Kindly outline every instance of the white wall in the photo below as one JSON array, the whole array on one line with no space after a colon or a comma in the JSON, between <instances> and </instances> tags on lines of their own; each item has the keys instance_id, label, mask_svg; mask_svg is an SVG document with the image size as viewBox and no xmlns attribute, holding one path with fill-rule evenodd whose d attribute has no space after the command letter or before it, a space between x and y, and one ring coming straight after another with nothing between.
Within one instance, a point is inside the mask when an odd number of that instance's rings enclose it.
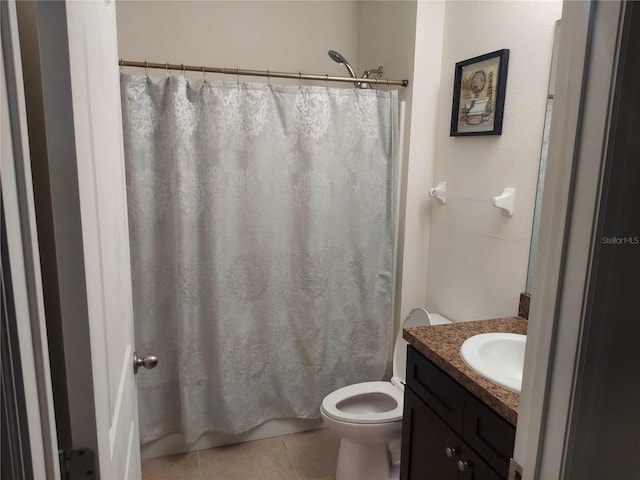
<instances>
[{"instance_id":1,"label":"white wall","mask_svg":"<svg viewBox=\"0 0 640 480\"><path fill-rule=\"evenodd\" d=\"M416 11L418 2L414 0L407 0L399 1L390 0L386 1L358 1L358 47L357 51L359 74L366 69L376 68L381 65L385 68L382 78L399 79L412 79L414 68L414 55L416 32ZM413 80L408 87L399 89L400 100L409 100L409 96L413 89Z\"/></svg>"},{"instance_id":2,"label":"white wall","mask_svg":"<svg viewBox=\"0 0 640 480\"><path fill-rule=\"evenodd\" d=\"M431 249L430 240L430 224L426 209L427 205L426 193L433 180L433 166L436 140L437 126L435 114L440 94L440 73L443 45L445 2L434 1L428 2L421 1L417 3L416 20L416 32L412 102L410 113L410 139L408 164L404 166L406 170L406 187L404 193L406 200L404 224L402 286L400 320L404 319L413 308L428 306L426 300L426 290L427 276L429 269L428 256Z\"/></svg>"},{"instance_id":3,"label":"white wall","mask_svg":"<svg viewBox=\"0 0 640 480\"><path fill-rule=\"evenodd\" d=\"M517 189L514 217L503 217L497 209L485 205L451 199L442 207L433 200L429 200L430 237L426 291L428 308L458 321L516 315L519 295L525 287L535 193L552 50L555 21L561 17L561 1L456 1L446 3L442 57L441 87L437 112L437 132L434 169L435 181L447 180L449 191L481 195L498 195L506 185ZM449 137L454 67L456 62L503 48L510 49L509 65L502 136ZM425 195L430 185L424 185Z\"/></svg>"},{"instance_id":4,"label":"white wall","mask_svg":"<svg viewBox=\"0 0 640 480\"><path fill-rule=\"evenodd\" d=\"M404 138L401 139L403 155L400 161L399 195L401 215L399 219L398 238L398 264L396 270L396 302L394 306L394 335L400 327L401 320L412 307L424 305L424 286L426 279L427 244L416 243L415 227L423 228L423 222L416 223L416 202L407 196L409 184L413 193L415 180L422 177L421 169L409 162L411 145L411 133L413 121L412 106L414 95L414 66L417 24L416 20L419 1L376 1L359 3L359 20L358 57L361 70L382 65L384 69L383 78L411 79L408 87L399 89L399 99L406 102ZM417 121L416 128L422 128L421 122ZM431 108L431 120L435 110ZM403 259L408 260L405 265ZM439 55L439 49L435 54Z\"/></svg>"},{"instance_id":5,"label":"white wall","mask_svg":"<svg viewBox=\"0 0 640 480\"><path fill-rule=\"evenodd\" d=\"M354 1L190 1L119 1L117 5L118 41L120 58L127 60L200 65L221 67L343 75L347 73L344 67L332 61L326 53L330 48L341 52L353 66L357 65L358 33L358 2ZM257 77L241 77L240 81L257 82L267 81ZM233 80L233 77L208 75L209 79ZM163 75L162 71L150 71L151 75ZM130 72L145 73L140 69L131 69ZM279 85L286 82L278 79Z\"/></svg>"}]
</instances>

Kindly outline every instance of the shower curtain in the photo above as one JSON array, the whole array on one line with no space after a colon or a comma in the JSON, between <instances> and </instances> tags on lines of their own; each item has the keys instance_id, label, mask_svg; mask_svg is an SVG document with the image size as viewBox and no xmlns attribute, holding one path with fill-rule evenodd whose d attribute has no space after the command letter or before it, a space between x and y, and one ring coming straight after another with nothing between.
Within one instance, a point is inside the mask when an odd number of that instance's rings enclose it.
<instances>
[{"instance_id":1,"label":"shower curtain","mask_svg":"<svg viewBox=\"0 0 640 480\"><path fill-rule=\"evenodd\" d=\"M397 92L187 80L180 76L152 80L147 76L122 75L121 82L137 351L155 353L159 358L157 369L137 375L142 444L170 433L182 432L187 442L195 442L204 432L241 433L270 419L319 418L320 401L332 390L351 383L381 379L386 369L392 325L392 285L394 234L394 200Z\"/></svg>"}]
</instances>

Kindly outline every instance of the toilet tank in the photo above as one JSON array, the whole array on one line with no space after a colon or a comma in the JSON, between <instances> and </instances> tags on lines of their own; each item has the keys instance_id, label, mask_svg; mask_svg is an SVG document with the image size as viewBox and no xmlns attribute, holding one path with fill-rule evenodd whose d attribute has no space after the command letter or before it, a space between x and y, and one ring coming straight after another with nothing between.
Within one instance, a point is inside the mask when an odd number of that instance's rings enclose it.
<instances>
[{"instance_id":1,"label":"toilet tank","mask_svg":"<svg viewBox=\"0 0 640 480\"><path fill-rule=\"evenodd\" d=\"M402 324L397 336L394 348L393 363L393 376L390 382L399 387L403 388L406 378L406 359L408 342L402 338L403 329L410 327L434 325L451 323L451 321L440 315L435 313L428 313L424 308L416 308L411 311Z\"/></svg>"}]
</instances>

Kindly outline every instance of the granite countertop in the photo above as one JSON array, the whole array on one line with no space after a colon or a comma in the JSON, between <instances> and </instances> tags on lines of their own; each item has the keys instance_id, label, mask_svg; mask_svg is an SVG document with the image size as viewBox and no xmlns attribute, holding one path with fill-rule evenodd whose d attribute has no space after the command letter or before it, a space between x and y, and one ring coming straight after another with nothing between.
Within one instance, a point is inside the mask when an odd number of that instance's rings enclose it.
<instances>
[{"instance_id":1,"label":"granite countertop","mask_svg":"<svg viewBox=\"0 0 640 480\"><path fill-rule=\"evenodd\" d=\"M488 406L510 423L515 426L517 421L519 401L519 394L496 384L488 380L468 367L461 357L459 351L462 344L466 339L477 334L495 332L526 334L527 328L527 321L519 317L504 318L428 326L405 328L403 332L403 338L426 357L438 366Z\"/></svg>"}]
</instances>

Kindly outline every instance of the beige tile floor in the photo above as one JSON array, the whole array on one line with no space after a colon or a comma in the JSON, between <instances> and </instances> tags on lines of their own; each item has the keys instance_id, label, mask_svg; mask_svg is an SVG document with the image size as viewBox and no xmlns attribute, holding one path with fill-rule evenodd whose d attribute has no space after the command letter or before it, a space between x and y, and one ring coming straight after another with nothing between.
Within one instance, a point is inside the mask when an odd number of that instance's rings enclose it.
<instances>
[{"instance_id":1,"label":"beige tile floor","mask_svg":"<svg viewBox=\"0 0 640 480\"><path fill-rule=\"evenodd\" d=\"M259 480L335 480L335 473L340 437L326 427L318 430L293 434L234 445L152 459L142 460L142 480Z\"/></svg>"}]
</instances>

